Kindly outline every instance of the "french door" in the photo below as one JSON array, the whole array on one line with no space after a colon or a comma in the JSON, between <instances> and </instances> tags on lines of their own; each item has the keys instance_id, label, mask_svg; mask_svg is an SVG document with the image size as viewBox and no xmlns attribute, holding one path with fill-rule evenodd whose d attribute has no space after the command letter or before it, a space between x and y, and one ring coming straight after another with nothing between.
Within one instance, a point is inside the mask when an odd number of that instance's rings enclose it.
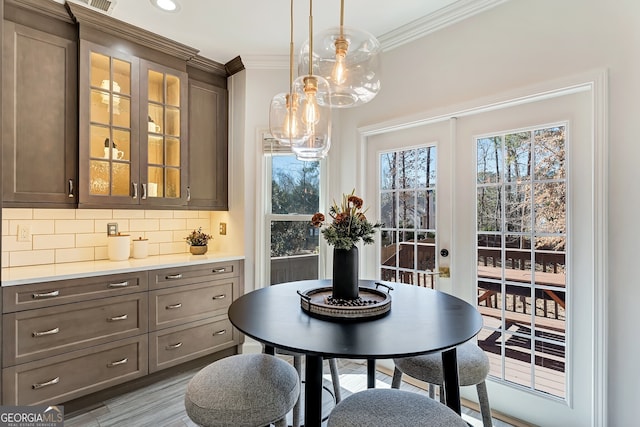
<instances>
[{"instance_id":1,"label":"french door","mask_svg":"<svg viewBox=\"0 0 640 427\"><path fill-rule=\"evenodd\" d=\"M389 131L369 132L364 148L368 169L366 193L367 200L377 200L376 213L386 223L378 247L378 278L396 269L395 280L402 281L403 266L389 254L401 259L401 243L413 245L417 254L420 242L433 243L433 268L450 267L450 277L437 277L437 287L477 305L483 315L484 327L478 337L478 343L490 357L492 366L488 386L492 409L538 425L588 426L594 423L595 344L593 312L595 294L594 245L593 93L588 87L584 89L495 106L425 121L422 125L395 126ZM426 150L437 157L430 187L391 178L413 173L411 164L406 171L390 170L390 164L403 168L398 160ZM422 230L420 221L409 221L404 201L413 193L418 194L409 205L416 218L435 206L433 227ZM462 390L463 397L477 400L473 389Z\"/></svg>"}]
</instances>

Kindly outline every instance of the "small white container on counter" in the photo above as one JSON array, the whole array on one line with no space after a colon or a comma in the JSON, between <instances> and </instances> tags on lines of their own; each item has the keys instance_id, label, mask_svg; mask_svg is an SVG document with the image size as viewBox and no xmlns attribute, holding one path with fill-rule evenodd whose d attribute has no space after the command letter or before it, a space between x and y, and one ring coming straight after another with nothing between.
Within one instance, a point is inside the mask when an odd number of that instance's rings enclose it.
<instances>
[{"instance_id":1,"label":"small white container on counter","mask_svg":"<svg viewBox=\"0 0 640 427\"><path fill-rule=\"evenodd\" d=\"M148 239L144 239L140 237L132 241L133 247L132 254L133 258L140 259L148 257Z\"/></svg>"},{"instance_id":2,"label":"small white container on counter","mask_svg":"<svg viewBox=\"0 0 640 427\"><path fill-rule=\"evenodd\" d=\"M108 235L108 258L113 261L120 261L127 260L130 255L130 236L125 234L119 234L115 235Z\"/></svg>"}]
</instances>

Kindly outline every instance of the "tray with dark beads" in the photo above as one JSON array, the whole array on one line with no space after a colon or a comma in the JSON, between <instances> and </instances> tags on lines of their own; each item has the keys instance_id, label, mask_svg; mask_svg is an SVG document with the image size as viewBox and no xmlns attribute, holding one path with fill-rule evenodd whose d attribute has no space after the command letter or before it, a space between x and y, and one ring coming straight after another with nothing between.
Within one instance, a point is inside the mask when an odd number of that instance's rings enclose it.
<instances>
[{"instance_id":1,"label":"tray with dark beads","mask_svg":"<svg viewBox=\"0 0 640 427\"><path fill-rule=\"evenodd\" d=\"M359 287L359 295L357 299L336 299L332 297L333 292L332 287L320 287L298 292L301 299L301 306L302 310L311 316L328 320L343 321L351 321L370 320L382 317L390 311L391 307L391 297L390 292L393 288L383 284L377 284L388 288L386 292L376 288L364 287Z\"/></svg>"}]
</instances>

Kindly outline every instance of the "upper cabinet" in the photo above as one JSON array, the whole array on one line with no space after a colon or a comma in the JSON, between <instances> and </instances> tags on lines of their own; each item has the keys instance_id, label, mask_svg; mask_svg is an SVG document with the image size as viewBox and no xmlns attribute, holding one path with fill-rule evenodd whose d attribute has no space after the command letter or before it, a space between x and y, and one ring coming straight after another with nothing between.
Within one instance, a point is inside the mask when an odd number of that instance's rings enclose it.
<instances>
[{"instance_id":1,"label":"upper cabinet","mask_svg":"<svg viewBox=\"0 0 640 427\"><path fill-rule=\"evenodd\" d=\"M62 5L42 5L41 13L20 9L8 1L5 5L5 18L3 25L2 68L2 103L3 115L2 138L2 186L4 207L75 207L77 202L77 133L78 129L77 112L77 30L67 15L66 20L57 17L67 13ZM47 28L46 32L39 28Z\"/></svg>"},{"instance_id":2,"label":"upper cabinet","mask_svg":"<svg viewBox=\"0 0 640 427\"><path fill-rule=\"evenodd\" d=\"M226 210L228 193L227 76L244 69L239 57L224 65L198 56L197 50L113 18L76 2L59 3L47 0L4 0L2 63L2 139L2 196L5 207L62 207Z\"/></svg>"},{"instance_id":3,"label":"upper cabinet","mask_svg":"<svg viewBox=\"0 0 640 427\"><path fill-rule=\"evenodd\" d=\"M144 207L151 206L186 206L188 198L187 185L187 77L186 72L180 71L110 49L81 39L80 58L80 141L79 145L80 167L80 206L94 206Z\"/></svg>"}]
</instances>

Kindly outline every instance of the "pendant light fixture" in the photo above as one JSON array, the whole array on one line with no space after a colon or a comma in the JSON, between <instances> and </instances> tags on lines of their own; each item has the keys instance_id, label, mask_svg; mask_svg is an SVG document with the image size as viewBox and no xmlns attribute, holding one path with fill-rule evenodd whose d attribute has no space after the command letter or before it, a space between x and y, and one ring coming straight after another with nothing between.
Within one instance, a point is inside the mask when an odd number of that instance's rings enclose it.
<instances>
[{"instance_id":1,"label":"pendant light fixture","mask_svg":"<svg viewBox=\"0 0 640 427\"><path fill-rule=\"evenodd\" d=\"M318 160L324 158L328 153L330 146L331 118L331 95L328 82L325 78L313 74L313 69L311 57L313 49L309 50L308 74L300 76L294 81L292 94L300 102L300 106L294 113L299 118L299 122L303 125L309 138L300 144L292 145L292 150L299 160ZM312 0L310 0L309 23L309 46L313 47L313 9Z\"/></svg>"},{"instance_id":2,"label":"pendant light fixture","mask_svg":"<svg viewBox=\"0 0 640 427\"><path fill-rule=\"evenodd\" d=\"M290 0L290 37L289 60L289 91L285 93L279 93L273 97L270 105L269 122L270 133L280 144L285 146L301 144L309 139L309 134L304 126L299 121L299 117L296 113L301 106L300 101L297 95L293 93L293 54L294 50L293 31L293 21L294 17L293 6L293 0Z\"/></svg>"},{"instance_id":3,"label":"pendant light fixture","mask_svg":"<svg viewBox=\"0 0 640 427\"><path fill-rule=\"evenodd\" d=\"M327 79L330 85L332 107L345 108L354 107L369 102L376 96L380 89L379 55L381 51L381 45L373 35L365 31L344 26L344 0L341 0L340 17L340 25L323 31L316 35L317 44L314 50L310 43L305 43L301 49L299 69L305 69L311 60L312 56L306 53L312 52L315 70L317 74Z\"/></svg>"}]
</instances>

